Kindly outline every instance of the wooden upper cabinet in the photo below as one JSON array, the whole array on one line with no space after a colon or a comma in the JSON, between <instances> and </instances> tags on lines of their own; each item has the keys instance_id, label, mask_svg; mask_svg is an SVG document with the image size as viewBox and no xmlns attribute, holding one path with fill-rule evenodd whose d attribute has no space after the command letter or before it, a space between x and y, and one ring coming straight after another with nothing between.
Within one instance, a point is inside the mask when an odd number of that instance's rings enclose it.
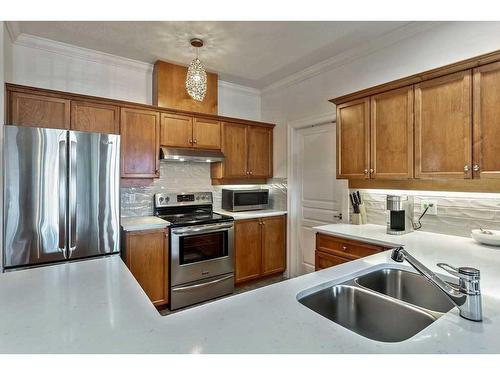
<instances>
[{"instance_id":1,"label":"wooden upper cabinet","mask_svg":"<svg viewBox=\"0 0 500 375\"><path fill-rule=\"evenodd\" d=\"M500 178L500 61L474 69L473 85L474 89L474 116L473 139L473 168L474 178Z\"/></svg>"},{"instance_id":2,"label":"wooden upper cabinet","mask_svg":"<svg viewBox=\"0 0 500 375\"><path fill-rule=\"evenodd\" d=\"M262 231L262 274L266 275L285 271L286 265L286 216L279 216L277 217L269 217L261 219Z\"/></svg>"},{"instance_id":3,"label":"wooden upper cabinet","mask_svg":"<svg viewBox=\"0 0 500 375\"><path fill-rule=\"evenodd\" d=\"M120 110L118 106L86 102L82 101L71 101L71 129L78 131L92 132L112 134L120 134L119 123Z\"/></svg>"},{"instance_id":4,"label":"wooden upper cabinet","mask_svg":"<svg viewBox=\"0 0 500 375\"><path fill-rule=\"evenodd\" d=\"M234 242L235 252L235 281L236 283L258 278L261 274L262 256L261 245L261 227L259 219L251 219L249 220L239 220L235 222L235 238Z\"/></svg>"},{"instance_id":5,"label":"wooden upper cabinet","mask_svg":"<svg viewBox=\"0 0 500 375\"><path fill-rule=\"evenodd\" d=\"M370 107L371 117L371 163L370 174L371 178L382 179L406 179L413 178L413 85L379 94L371 97L371 103Z\"/></svg>"},{"instance_id":6,"label":"wooden upper cabinet","mask_svg":"<svg viewBox=\"0 0 500 375\"><path fill-rule=\"evenodd\" d=\"M346 178L350 179L357 178L369 178L370 118L370 101L369 97L337 105L336 133L337 137L337 178Z\"/></svg>"},{"instance_id":7,"label":"wooden upper cabinet","mask_svg":"<svg viewBox=\"0 0 500 375\"><path fill-rule=\"evenodd\" d=\"M426 81L415 85L415 178L472 178L472 145L471 90L471 71L467 70Z\"/></svg>"},{"instance_id":8,"label":"wooden upper cabinet","mask_svg":"<svg viewBox=\"0 0 500 375\"><path fill-rule=\"evenodd\" d=\"M272 177L272 129L254 126L248 126L248 173L250 177L263 178Z\"/></svg>"},{"instance_id":9,"label":"wooden upper cabinet","mask_svg":"<svg viewBox=\"0 0 500 375\"><path fill-rule=\"evenodd\" d=\"M163 146L180 147L189 148L193 146L193 117L174 114L162 113L161 116L161 135L160 144Z\"/></svg>"},{"instance_id":10,"label":"wooden upper cabinet","mask_svg":"<svg viewBox=\"0 0 500 375\"><path fill-rule=\"evenodd\" d=\"M122 108L120 117L121 139L121 177L132 178L155 178L159 176L159 147L160 125L160 116L159 112L147 110L143 110L128 108Z\"/></svg>"},{"instance_id":11,"label":"wooden upper cabinet","mask_svg":"<svg viewBox=\"0 0 500 375\"><path fill-rule=\"evenodd\" d=\"M9 122L14 125L22 125L45 128L51 128L70 129L70 100L48 96L18 92L10 92L10 114Z\"/></svg>"},{"instance_id":12,"label":"wooden upper cabinet","mask_svg":"<svg viewBox=\"0 0 500 375\"><path fill-rule=\"evenodd\" d=\"M222 131L222 149L225 158L223 164L223 175L219 178L247 178L247 126L233 123L224 123Z\"/></svg>"},{"instance_id":13,"label":"wooden upper cabinet","mask_svg":"<svg viewBox=\"0 0 500 375\"><path fill-rule=\"evenodd\" d=\"M193 142L195 148L210 149L221 150L221 122L213 119L199 118L195 117L193 120Z\"/></svg>"},{"instance_id":14,"label":"wooden upper cabinet","mask_svg":"<svg viewBox=\"0 0 500 375\"><path fill-rule=\"evenodd\" d=\"M168 259L168 237L167 230L163 229L156 230L134 231L125 233L125 243L122 253L122 257L129 269L153 304L158 305L156 306L168 304L168 272L169 268Z\"/></svg>"}]
</instances>

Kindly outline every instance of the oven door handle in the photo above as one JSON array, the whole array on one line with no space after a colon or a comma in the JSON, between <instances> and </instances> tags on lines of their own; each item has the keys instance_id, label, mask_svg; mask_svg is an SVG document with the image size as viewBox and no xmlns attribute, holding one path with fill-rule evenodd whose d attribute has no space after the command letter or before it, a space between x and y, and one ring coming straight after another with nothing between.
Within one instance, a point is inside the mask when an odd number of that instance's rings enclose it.
<instances>
[{"instance_id":1,"label":"oven door handle","mask_svg":"<svg viewBox=\"0 0 500 375\"><path fill-rule=\"evenodd\" d=\"M195 289L197 289L209 286L225 281L234 277L234 275L232 274L222 278L203 283L196 284L188 286L182 287L176 287L172 288L172 291L178 291L176 292L183 291L187 291Z\"/></svg>"},{"instance_id":2,"label":"oven door handle","mask_svg":"<svg viewBox=\"0 0 500 375\"><path fill-rule=\"evenodd\" d=\"M233 227L233 226L232 222L231 224L225 224L213 225L201 226L196 228L176 229L172 230L173 235L174 234L187 234L205 232L211 232L224 229L229 229Z\"/></svg>"}]
</instances>

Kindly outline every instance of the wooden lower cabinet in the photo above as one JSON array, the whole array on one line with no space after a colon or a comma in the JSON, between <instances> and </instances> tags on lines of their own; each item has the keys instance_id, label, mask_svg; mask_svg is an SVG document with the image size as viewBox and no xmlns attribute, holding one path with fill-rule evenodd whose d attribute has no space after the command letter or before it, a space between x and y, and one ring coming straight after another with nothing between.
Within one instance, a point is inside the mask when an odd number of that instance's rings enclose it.
<instances>
[{"instance_id":1,"label":"wooden lower cabinet","mask_svg":"<svg viewBox=\"0 0 500 375\"><path fill-rule=\"evenodd\" d=\"M169 275L168 252L168 229L156 229L150 230L124 232L123 236L121 256L127 266L147 295L155 306L159 306L168 304Z\"/></svg>"},{"instance_id":2,"label":"wooden lower cabinet","mask_svg":"<svg viewBox=\"0 0 500 375\"><path fill-rule=\"evenodd\" d=\"M315 265L315 271L330 267L384 251L390 248L364 242L347 239L335 236L317 233L316 238Z\"/></svg>"},{"instance_id":3,"label":"wooden lower cabinet","mask_svg":"<svg viewBox=\"0 0 500 375\"><path fill-rule=\"evenodd\" d=\"M335 266L339 264L345 263L350 261L353 259L344 258L320 251L316 251L315 254L315 269L316 271L327 268Z\"/></svg>"},{"instance_id":4,"label":"wooden lower cabinet","mask_svg":"<svg viewBox=\"0 0 500 375\"><path fill-rule=\"evenodd\" d=\"M235 222L235 282L240 283L261 278L266 276L280 273L285 271L286 267L286 216L280 216L243 220L239 220Z\"/></svg>"}]
</instances>

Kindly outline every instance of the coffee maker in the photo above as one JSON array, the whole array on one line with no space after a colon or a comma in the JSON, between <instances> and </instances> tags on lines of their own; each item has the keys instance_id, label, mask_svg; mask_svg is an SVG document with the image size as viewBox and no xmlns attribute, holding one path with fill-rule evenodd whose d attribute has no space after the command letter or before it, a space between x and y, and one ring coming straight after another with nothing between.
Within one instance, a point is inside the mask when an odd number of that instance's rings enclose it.
<instances>
[{"instance_id":1,"label":"coffee maker","mask_svg":"<svg viewBox=\"0 0 500 375\"><path fill-rule=\"evenodd\" d=\"M399 196L395 195L388 195L386 201L386 207L388 211L387 216L387 233L395 235L405 234L413 231L414 201L413 196L403 195Z\"/></svg>"}]
</instances>

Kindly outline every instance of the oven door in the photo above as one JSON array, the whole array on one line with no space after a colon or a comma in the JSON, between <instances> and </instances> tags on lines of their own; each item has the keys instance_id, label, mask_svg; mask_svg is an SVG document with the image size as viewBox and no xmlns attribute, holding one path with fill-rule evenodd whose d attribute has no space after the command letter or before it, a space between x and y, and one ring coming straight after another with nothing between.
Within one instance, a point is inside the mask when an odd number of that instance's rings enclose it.
<instances>
[{"instance_id":1,"label":"oven door","mask_svg":"<svg viewBox=\"0 0 500 375\"><path fill-rule=\"evenodd\" d=\"M220 223L176 228L171 228L171 285L174 286L194 281L234 272L233 237L234 227L233 222Z\"/></svg>"}]
</instances>

